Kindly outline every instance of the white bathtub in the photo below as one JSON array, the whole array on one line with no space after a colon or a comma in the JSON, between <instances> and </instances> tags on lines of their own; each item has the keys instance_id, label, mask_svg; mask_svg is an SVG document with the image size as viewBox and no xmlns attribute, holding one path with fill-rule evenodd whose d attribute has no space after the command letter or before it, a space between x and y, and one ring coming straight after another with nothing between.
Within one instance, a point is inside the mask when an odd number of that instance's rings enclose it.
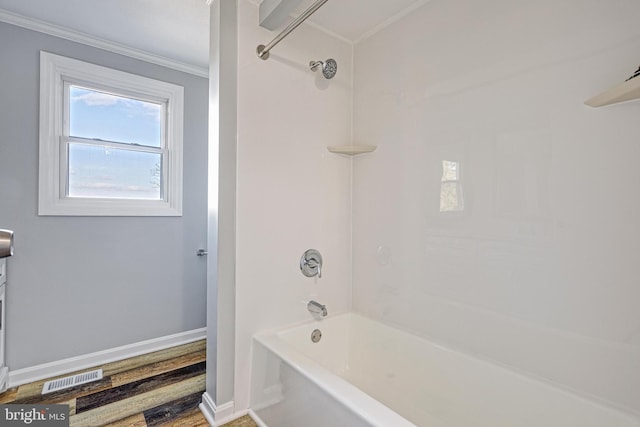
<instances>
[{"instance_id":1,"label":"white bathtub","mask_svg":"<svg viewBox=\"0 0 640 427\"><path fill-rule=\"evenodd\" d=\"M397 427L414 426L439 427L640 427L640 418L583 398L544 382L444 347L353 313L347 313L312 322L274 333L260 334L254 337L252 371L251 404L252 415L260 425L272 427L360 426ZM312 343L311 334L314 329L322 330L322 339L317 343Z\"/></svg>"}]
</instances>

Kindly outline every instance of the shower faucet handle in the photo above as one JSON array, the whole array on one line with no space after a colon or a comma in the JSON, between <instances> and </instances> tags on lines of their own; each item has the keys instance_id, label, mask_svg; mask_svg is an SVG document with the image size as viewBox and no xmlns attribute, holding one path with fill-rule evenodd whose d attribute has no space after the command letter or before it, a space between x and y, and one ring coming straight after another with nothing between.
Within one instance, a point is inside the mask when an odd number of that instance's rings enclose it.
<instances>
[{"instance_id":1,"label":"shower faucet handle","mask_svg":"<svg viewBox=\"0 0 640 427\"><path fill-rule=\"evenodd\" d=\"M300 260L300 268L303 274L307 277L313 277L317 275L321 279L321 273L323 260L320 252L315 249L310 249L304 252Z\"/></svg>"}]
</instances>

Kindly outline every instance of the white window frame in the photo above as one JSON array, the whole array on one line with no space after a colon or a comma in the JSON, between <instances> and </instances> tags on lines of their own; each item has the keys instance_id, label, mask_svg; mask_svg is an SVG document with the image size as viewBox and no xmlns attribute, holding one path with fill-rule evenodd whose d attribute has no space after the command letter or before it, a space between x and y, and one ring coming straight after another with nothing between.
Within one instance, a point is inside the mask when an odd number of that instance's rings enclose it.
<instances>
[{"instance_id":1,"label":"white window frame","mask_svg":"<svg viewBox=\"0 0 640 427\"><path fill-rule=\"evenodd\" d=\"M40 56L40 124L39 147L39 205L38 214L42 216L182 216L182 171L184 88L177 85L41 51ZM124 96L155 101L166 104L165 113L165 146L161 147L163 158L161 187L164 191L161 200L67 197L67 145L74 139L64 135L65 122L68 118L65 109L65 86L70 83L97 90L101 89Z\"/></svg>"},{"instance_id":2,"label":"white window frame","mask_svg":"<svg viewBox=\"0 0 640 427\"><path fill-rule=\"evenodd\" d=\"M441 198L445 184L454 184L456 188L456 191L459 203L459 209L449 210L442 210L442 206L440 206L440 213L443 214L452 216L455 215L461 215L465 210L465 201L462 184L463 180L462 173L462 162L458 160L442 160L443 172L443 176L441 179L440 190ZM444 162L455 163L457 168L456 179L452 179L448 180L444 179Z\"/></svg>"}]
</instances>

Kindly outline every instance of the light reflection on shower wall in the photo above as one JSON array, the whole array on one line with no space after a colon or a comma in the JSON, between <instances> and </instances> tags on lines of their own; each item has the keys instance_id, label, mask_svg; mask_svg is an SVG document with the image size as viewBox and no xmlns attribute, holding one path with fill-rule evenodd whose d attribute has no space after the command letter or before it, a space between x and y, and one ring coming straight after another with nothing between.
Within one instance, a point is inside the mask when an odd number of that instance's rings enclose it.
<instances>
[{"instance_id":1,"label":"light reflection on shower wall","mask_svg":"<svg viewBox=\"0 0 640 427\"><path fill-rule=\"evenodd\" d=\"M464 211L464 193L462 184L461 169L461 163L458 161L442 160L442 175L440 193L440 212L459 212Z\"/></svg>"},{"instance_id":2,"label":"light reflection on shower wall","mask_svg":"<svg viewBox=\"0 0 640 427\"><path fill-rule=\"evenodd\" d=\"M632 17L640 15L640 3L623 0L586 4L578 0L529 2L453 0L434 0L355 46L354 138L357 143L378 145L377 152L354 159L353 214L353 303L355 310L481 357L502 363L640 413L640 232L640 197L631 184L640 182L640 129L637 125L640 101L598 109L583 106L584 100L627 77L637 66L640 32Z\"/></svg>"}]
</instances>

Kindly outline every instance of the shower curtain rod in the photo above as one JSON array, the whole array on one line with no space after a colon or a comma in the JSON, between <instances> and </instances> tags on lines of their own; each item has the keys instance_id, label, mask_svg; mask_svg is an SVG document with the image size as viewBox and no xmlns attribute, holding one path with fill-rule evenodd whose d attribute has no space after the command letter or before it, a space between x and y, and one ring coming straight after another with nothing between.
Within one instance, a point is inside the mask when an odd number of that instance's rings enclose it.
<instances>
[{"instance_id":1,"label":"shower curtain rod","mask_svg":"<svg viewBox=\"0 0 640 427\"><path fill-rule=\"evenodd\" d=\"M269 43L265 46L266 45L259 45L256 50L258 57L264 60L269 59L269 51L310 16L329 0L318 0L295 20L290 24L277 36Z\"/></svg>"}]
</instances>

